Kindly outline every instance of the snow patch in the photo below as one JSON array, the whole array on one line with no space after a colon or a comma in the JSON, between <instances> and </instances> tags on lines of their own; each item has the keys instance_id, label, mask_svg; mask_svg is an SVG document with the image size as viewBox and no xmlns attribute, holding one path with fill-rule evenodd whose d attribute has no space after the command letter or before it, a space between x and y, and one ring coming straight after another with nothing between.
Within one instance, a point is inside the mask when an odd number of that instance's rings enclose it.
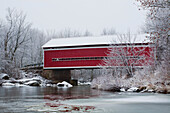
<instances>
[{"instance_id":1,"label":"snow patch","mask_svg":"<svg viewBox=\"0 0 170 113\"><path fill-rule=\"evenodd\" d=\"M85 82L83 83L78 81L78 85L91 85L91 82Z\"/></svg>"},{"instance_id":2,"label":"snow patch","mask_svg":"<svg viewBox=\"0 0 170 113\"><path fill-rule=\"evenodd\" d=\"M136 87L132 87L127 90L129 92L136 92L139 88Z\"/></svg>"},{"instance_id":3,"label":"snow patch","mask_svg":"<svg viewBox=\"0 0 170 113\"><path fill-rule=\"evenodd\" d=\"M15 84L11 83L2 83L2 86L15 86Z\"/></svg>"},{"instance_id":4,"label":"snow patch","mask_svg":"<svg viewBox=\"0 0 170 113\"><path fill-rule=\"evenodd\" d=\"M25 85L36 86L39 86L40 85L38 81L32 80L34 81L30 81L23 84Z\"/></svg>"},{"instance_id":5,"label":"snow patch","mask_svg":"<svg viewBox=\"0 0 170 113\"><path fill-rule=\"evenodd\" d=\"M65 88L74 87L72 85L65 81L64 81L60 83L57 83L58 88L59 87Z\"/></svg>"},{"instance_id":6,"label":"snow patch","mask_svg":"<svg viewBox=\"0 0 170 113\"><path fill-rule=\"evenodd\" d=\"M121 88L120 90L121 92L125 92L126 91L125 88Z\"/></svg>"}]
</instances>

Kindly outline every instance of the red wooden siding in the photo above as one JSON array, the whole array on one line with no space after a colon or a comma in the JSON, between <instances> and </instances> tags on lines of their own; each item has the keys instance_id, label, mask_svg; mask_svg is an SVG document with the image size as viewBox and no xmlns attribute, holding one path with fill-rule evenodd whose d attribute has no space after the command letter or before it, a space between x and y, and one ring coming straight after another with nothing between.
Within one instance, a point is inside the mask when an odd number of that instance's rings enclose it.
<instances>
[{"instance_id":1,"label":"red wooden siding","mask_svg":"<svg viewBox=\"0 0 170 113\"><path fill-rule=\"evenodd\" d=\"M85 48L81 49L72 49L54 50L44 50L44 67L45 69L50 68L65 68L70 67L68 68L84 67L88 67L92 66L94 67L100 65L98 64L103 65L103 63L102 59L98 59L101 57L101 58L106 57L109 52L108 48ZM133 52L134 53L138 56L142 57L142 59L139 59L136 63L135 61L135 66L138 66L149 65L147 64L152 65L154 61L154 57L153 48L145 46L146 47L136 47L132 50L139 51L137 50L144 50L139 54L139 56L137 52ZM130 48L123 47L123 49L128 50L128 52L127 56L134 56L132 55L132 51ZM116 63L119 59L114 59L113 60L113 66L121 66ZM132 57L130 62L133 63L134 63L134 59ZM116 58L117 54L114 54L114 57ZM116 46L116 48L120 48L121 47ZM91 59L86 59L88 58L93 58ZM72 58L70 59L67 58ZM122 65L123 67L123 64Z\"/></svg>"},{"instance_id":2,"label":"red wooden siding","mask_svg":"<svg viewBox=\"0 0 170 113\"><path fill-rule=\"evenodd\" d=\"M143 66L154 65L154 47L144 46L146 47L117 47L113 48L114 50L113 49L113 54L110 56L107 57L113 57L110 61L110 59L108 60L112 63L109 63L109 66L125 66L124 62L123 61L124 60L126 60L126 63L129 63L125 65L128 66L132 66L133 63L133 66ZM129 57L127 58L123 58L123 60L121 58L121 56L125 57ZM104 63L103 64L104 66Z\"/></svg>"},{"instance_id":3,"label":"red wooden siding","mask_svg":"<svg viewBox=\"0 0 170 113\"><path fill-rule=\"evenodd\" d=\"M106 48L91 48L89 49L76 49L60 50L54 50L44 51L44 66L45 68L52 67L71 67L88 66L96 66L100 64L101 62L101 60L88 60L66 61L52 61L52 58L70 58L91 57L106 57L107 55L107 53L108 49Z\"/></svg>"}]
</instances>

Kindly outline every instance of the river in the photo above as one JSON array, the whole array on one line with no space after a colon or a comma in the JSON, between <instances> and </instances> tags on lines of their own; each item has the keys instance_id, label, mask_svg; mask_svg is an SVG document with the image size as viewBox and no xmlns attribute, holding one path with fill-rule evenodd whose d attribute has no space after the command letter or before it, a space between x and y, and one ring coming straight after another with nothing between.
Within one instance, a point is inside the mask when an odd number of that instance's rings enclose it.
<instances>
[{"instance_id":1,"label":"river","mask_svg":"<svg viewBox=\"0 0 170 113\"><path fill-rule=\"evenodd\" d=\"M19 113L17 112L24 113L52 113L64 113L62 112L71 113L169 113L170 111L170 95L168 94L142 93L128 93L130 92L122 93L118 93L102 91L94 90L92 89L88 86L78 86L70 88L64 88L66 89L61 88L51 87L11 87L8 86L4 87L0 87L0 113L8 112L9 113Z\"/></svg>"}]
</instances>

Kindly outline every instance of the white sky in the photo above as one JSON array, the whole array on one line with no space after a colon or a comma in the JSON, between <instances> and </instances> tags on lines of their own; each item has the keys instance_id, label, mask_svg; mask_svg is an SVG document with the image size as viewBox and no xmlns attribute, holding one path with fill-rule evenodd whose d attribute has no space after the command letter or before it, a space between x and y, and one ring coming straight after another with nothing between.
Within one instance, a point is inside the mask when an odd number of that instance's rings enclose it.
<instances>
[{"instance_id":1,"label":"white sky","mask_svg":"<svg viewBox=\"0 0 170 113\"><path fill-rule=\"evenodd\" d=\"M18 10L22 10L23 12L27 14L27 21L32 22L33 26L34 27L42 30L46 30L53 31L51 30L60 31L66 29L64 28L69 28L73 30L76 30L84 32L86 29L96 35L100 34L103 28L115 28L117 32L124 33L125 33L130 30L132 33L136 33L144 23L145 21L145 12L141 11L139 11L137 6L134 4L136 0L0 0L0 19L4 19L7 12L6 10L8 7L17 9Z\"/></svg>"}]
</instances>

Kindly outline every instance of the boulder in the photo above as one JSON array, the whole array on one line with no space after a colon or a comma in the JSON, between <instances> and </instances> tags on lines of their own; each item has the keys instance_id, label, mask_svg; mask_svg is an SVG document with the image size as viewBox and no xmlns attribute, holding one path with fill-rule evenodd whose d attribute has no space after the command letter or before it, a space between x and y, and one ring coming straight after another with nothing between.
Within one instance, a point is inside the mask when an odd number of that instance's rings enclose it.
<instances>
[{"instance_id":1,"label":"boulder","mask_svg":"<svg viewBox=\"0 0 170 113\"><path fill-rule=\"evenodd\" d=\"M139 92L139 88L135 87L132 87L127 90L129 92Z\"/></svg>"},{"instance_id":2,"label":"boulder","mask_svg":"<svg viewBox=\"0 0 170 113\"><path fill-rule=\"evenodd\" d=\"M156 87L151 84L149 84L146 89L147 89L147 92L155 92Z\"/></svg>"},{"instance_id":3,"label":"boulder","mask_svg":"<svg viewBox=\"0 0 170 113\"><path fill-rule=\"evenodd\" d=\"M140 86L139 89L140 92L146 91L147 86Z\"/></svg>"},{"instance_id":4,"label":"boulder","mask_svg":"<svg viewBox=\"0 0 170 113\"><path fill-rule=\"evenodd\" d=\"M149 90L145 89L139 92L143 93L148 92L148 91Z\"/></svg>"},{"instance_id":5,"label":"boulder","mask_svg":"<svg viewBox=\"0 0 170 113\"><path fill-rule=\"evenodd\" d=\"M32 81L36 81L40 84L42 80L41 79L37 77L32 77L34 78L26 78L17 80L15 81L21 84L24 84L29 82Z\"/></svg>"},{"instance_id":6,"label":"boulder","mask_svg":"<svg viewBox=\"0 0 170 113\"><path fill-rule=\"evenodd\" d=\"M152 89L148 89L147 92L151 93L156 91Z\"/></svg>"},{"instance_id":7,"label":"boulder","mask_svg":"<svg viewBox=\"0 0 170 113\"><path fill-rule=\"evenodd\" d=\"M1 79L0 81L0 86L2 86L2 82L3 83Z\"/></svg>"},{"instance_id":8,"label":"boulder","mask_svg":"<svg viewBox=\"0 0 170 113\"><path fill-rule=\"evenodd\" d=\"M10 78L8 74L2 73L0 75L0 79L6 80L10 80L8 79Z\"/></svg>"},{"instance_id":9,"label":"boulder","mask_svg":"<svg viewBox=\"0 0 170 113\"><path fill-rule=\"evenodd\" d=\"M170 87L168 86L164 86L162 87L158 87L156 90L157 93L170 94Z\"/></svg>"},{"instance_id":10,"label":"boulder","mask_svg":"<svg viewBox=\"0 0 170 113\"><path fill-rule=\"evenodd\" d=\"M170 86L167 86L167 94L170 94Z\"/></svg>"},{"instance_id":11,"label":"boulder","mask_svg":"<svg viewBox=\"0 0 170 113\"><path fill-rule=\"evenodd\" d=\"M24 85L35 86L40 86L40 83L37 81L33 81L35 80L24 83Z\"/></svg>"},{"instance_id":12,"label":"boulder","mask_svg":"<svg viewBox=\"0 0 170 113\"><path fill-rule=\"evenodd\" d=\"M91 85L91 82L82 82L78 81L78 85Z\"/></svg>"},{"instance_id":13,"label":"boulder","mask_svg":"<svg viewBox=\"0 0 170 113\"><path fill-rule=\"evenodd\" d=\"M103 89L107 91L120 92L120 87L116 86L112 86L111 88L105 89Z\"/></svg>"},{"instance_id":14,"label":"boulder","mask_svg":"<svg viewBox=\"0 0 170 113\"><path fill-rule=\"evenodd\" d=\"M34 80L40 83L44 80L43 79L37 76L38 77L33 77L32 80Z\"/></svg>"},{"instance_id":15,"label":"boulder","mask_svg":"<svg viewBox=\"0 0 170 113\"><path fill-rule=\"evenodd\" d=\"M99 84L95 83L94 85L94 82L91 86L92 89L98 89L99 88Z\"/></svg>"},{"instance_id":16,"label":"boulder","mask_svg":"<svg viewBox=\"0 0 170 113\"><path fill-rule=\"evenodd\" d=\"M169 81L165 84L168 85L170 86L170 81Z\"/></svg>"},{"instance_id":17,"label":"boulder","mask_svg":"<svg viewBox=\"0 0 170 113\"><path fill-rule=\"evenodd\" d=\"M120 90L121 92L125 92L126 91L125 88L121 88Z\"/></svg>"},{"instance_id":18,"label":"boulder","mask_svg":"<svg viewBox=\"0 0 170 113\"><path fill-rule=\"evenodd\" d=\"M150 93L155 92L155 86L154 86L151 84L143 86L141 86L139 88L139 90L141 93L148 92Z\"/></svg>"},{"instance_id":19,"label":"boulder","mask_svg":"<svg viewBox=\"0 0 170 113\"><path fill-rule=\"evenodd\" d=\"M27 85L16 83L15 85L16 87L20 87L27 86Z\"/></svg>"},{"instance_id":20,"label":"boulder","mask_svg":"<svg viewBox=\"0 0 170 113\"><path fill-rule=\"evenodd\" d=\"M15 84L11 83L2 83L2 86L15 86Z\"/></svg>"},{"instance_id":21,"label":"boulder","mask_svg":"<svg viewBox=\"0 0 170 113\"><path fill-rule=\"evenodd\" d=\"M157 87L156 89L156 93L161 93L166 94L167 92L167 88L165 87Z\"/></svg>"},{"instance_id":22,"label":"boulder","mask_svg":"<svg viewBox=\"0 0 170 113\"><path fill-rule=\"evenodd\" d=\"M71 84L65 81L64 81L60 83L57 83L57 86L60 87L64 88L73 87Z\"/></svg>"},{"instance_id":23,"label":"boulder","mask_svg":"<svg viewBox=\"0 0 170 113\"><path fill-rule=\"evenodd\" d=\"M33 80L30 78L26 78L22 79L16 80L18 83L23 84L27 83L28 82Z\"/></svg>"},{"instance_id":24,"label":"boulder","mask_svg":"<svg viewBox=\"0 0 170 113\"><path fill-rule=\"evenodd\" d=\"M156 87L151 84L149 84L146 89L151 90L155 90Z\"/></svg>"},{"instance_id":25,"label":"boulder","mask_svg":"<svg viewBox=\"0 0 170 113\"><path fill-rule=\"evenodd\" d=\"M19 82L18 81L14 79L13 79L8 82L13 83L15 84Z\"/></svg>"},{"instance_id":26,"label":"boulder","mask_svg":"<svg viewBox=\"0 0 170 113\"><path fill-rule=\"evenodd\" d=\"M44 86L51 87L52 87L52 84L47 84Z\"/></svg>"}]
</instances>

